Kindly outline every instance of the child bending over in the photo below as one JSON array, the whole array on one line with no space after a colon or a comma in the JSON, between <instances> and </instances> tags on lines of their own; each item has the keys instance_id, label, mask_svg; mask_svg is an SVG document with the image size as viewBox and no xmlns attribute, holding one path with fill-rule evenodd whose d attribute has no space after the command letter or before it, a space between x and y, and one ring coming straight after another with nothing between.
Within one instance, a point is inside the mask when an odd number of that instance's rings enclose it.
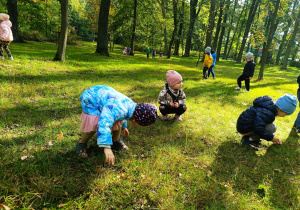
<instances>
[{"instance_id":1,"label":"child bending over","mask_svg":"<svg viewBox=\"0 0 300 210\"><path fill-rule=\"evenodd\" d=\"M86 154L88 140L97 132L97 142L98 146L104 148L104 152L106 157L106 162L114 165L115 159L112 149L118 150L121 149L129 149L120 138L121 128L123 131L124 135L128 136L129 132L127 129L127 120L129 120L136 126L148 126L154 123L157 119L157 108L152 104L137 104L125 95L108 86L102 85L97 86L94 86L84 91L80 97L82 109L83 111L81 117L82 122L80 130L84 132L81 139L77 143L76 148L76 152L83 157L87 157L87 152Z\"/></svg>"}]
</instances>

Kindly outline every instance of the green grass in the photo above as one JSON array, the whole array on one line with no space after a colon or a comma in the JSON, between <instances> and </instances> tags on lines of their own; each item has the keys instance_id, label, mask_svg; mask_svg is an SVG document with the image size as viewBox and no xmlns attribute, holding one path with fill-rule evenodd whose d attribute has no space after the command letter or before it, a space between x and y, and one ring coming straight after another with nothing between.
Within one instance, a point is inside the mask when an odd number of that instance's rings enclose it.
<instances>
[{"instance_id":1,"label":"green grass","mask_svg":"<svg viewBox=\"0 0 300 210\"><path fill-rule=\"evenodd\" d=\"M135 56L123 56L121 47L114 50L109 58L101 57L94 53L96 46L91 43L85 43L81 46L67 46L67 61L63 63L50 61L55 56L57 46L52 44L29 42L25 44L11 43L10 48L15 61L0 61L0 203L14 209L125 209L299 209L299 172L299 136L291 129L299 109L293 115L276 119L277 130L276 135L283 141L282 145L271 145L267 151L255 152L246 148L240 144L240 135L236 133L235 124L240 113L251 105L255 98L264 95L269 95L275 99L287 92L296 94L297 87L296 80L300 70L292 67L285 71L276 66L266 66L263 82L257 80L259 65L251 82L251 91L247 93L235 91L237 77L241 74L244 65L222 60L215 66L216 80L202 80L202 67L195 67L197 57L186 58L178 57L160 60L147 59L145 53L137 52ZM84 160L76 156L75 145L80 136L79 130L81 109L79 98L82 92L88 87L101 84L110 86L125 94L137 102L157 103L158 94L164 84L166 71L172 69L180 72L184 80L183 88L187 96L187 111L183 116L184 122L160 121L147 128L129 126L130 136L124 139L130 150L117 153L115 166L108 166L104 161L103 151L96 146L95 137L90 141L89 158ZM65 137L58 139L57 135L61 131Z\"/></svg>"}]
</instances>

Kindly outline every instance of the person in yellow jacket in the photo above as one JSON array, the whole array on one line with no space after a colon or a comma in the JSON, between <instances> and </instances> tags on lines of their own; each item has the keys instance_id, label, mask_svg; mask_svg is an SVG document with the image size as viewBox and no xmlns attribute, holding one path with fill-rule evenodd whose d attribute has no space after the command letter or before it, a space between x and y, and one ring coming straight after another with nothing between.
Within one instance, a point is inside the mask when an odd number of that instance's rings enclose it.
<instances>
[{"instance_id":1,"label":"person in yellow jacket","mask_svg":"<svg viewBox=\"0 0 300 210\"><path fill-rule=\"evenodd\" d=\"M207 71L211 66L213 62L213 58L211 54L211 49L210 47L206 47L205 50L205 56L203 64L203 79L207 79L208 78Z\"/></svg>"}]
</instances>

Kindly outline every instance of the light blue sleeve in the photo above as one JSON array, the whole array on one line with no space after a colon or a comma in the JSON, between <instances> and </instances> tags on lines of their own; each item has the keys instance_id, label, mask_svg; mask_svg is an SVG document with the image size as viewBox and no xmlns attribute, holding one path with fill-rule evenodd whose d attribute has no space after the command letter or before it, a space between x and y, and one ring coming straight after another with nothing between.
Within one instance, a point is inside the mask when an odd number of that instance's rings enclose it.
<instances>
[{"instance_id":1,"label":"light blue sleeve","mask_svg":"<svg viewBox=\"0 0 300 210\"><path fill-rule=\"evenodd\" d=\"M109 147L111 144L112 146L112 140L111 129L115 120L113 115L111 111L108 107L103 107L103 109L100 117L98 122L97 137L97 144L101 147Z\"/></svg>"},{"instance_id":2,"label":"light blue sleeve","mask_svg":"<svg viewBox=\"0 0 300 210\"><path fill-rule=\"evenodd\" d=\"M122 128L127 128L127 120L122 124Z\"/></svg>"}]
</instances>

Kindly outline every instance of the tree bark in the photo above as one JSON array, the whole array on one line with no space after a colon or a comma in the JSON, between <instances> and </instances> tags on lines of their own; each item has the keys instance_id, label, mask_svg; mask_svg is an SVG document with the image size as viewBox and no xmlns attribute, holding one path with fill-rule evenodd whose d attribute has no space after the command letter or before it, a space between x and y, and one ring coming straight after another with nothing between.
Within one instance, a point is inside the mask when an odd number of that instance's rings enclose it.
<instances>
[{"instance_id":1,"label":"tree bark","mask_svg":"<svg viewBox=\"0 0 300 210\"><path fill-rule=\"evenodd\" d=\"M134 55L134 48L135 36L136 26L137 10L137 0L134 0L134 14L133 21L132 36L131 43L130 47L131 45L131 50L129 55L135 56Z\"/></svg>"},{"instance_id":2,"label":"tree bark","mask_svg":"<svg viewBox=\"0 0 300 210\"><path fill-rule=\"evenodd\" d=\"M200 11L201 5L200 3L198 11L196 11L196 7L198 2L198 0L190 0L190 20L188 32L186 42L185 48L185 52L184 56L187 57L189 57L190 53L192 37L194 30L194 25Z\"/></svg>"},{"instance_id":3,"label":"tree bark","mask_svg":"<svg viewBox=\"0 0 300 210\"><path fill-rule=\"evenodd\" d=\"M217 56L216 60L219 61L220 55L221 50L222 46L223 37L225 33L226 27L225 25L227 20L228 13L226 12L224 15L223 25L222 26L220 35L218 44L217 49ZM229 7L229 2L226 2L225 11L228 11Z\"/></svg>"},{"instance_id":4,"label":"tree bark","mask_svg":"<svg viewBox=\"0 0 300 210\"><path fill-rule=\"evenodd\" d=\"M211 46L212 36L212 34L214 26L214 18L215 20L214 13L216 0L212 0L210 1L211 3L210 8L209 21L206 34L206 42L205 47L210 46Z\"/></svg>"},{"instance_id":5,"label":"tree bark","mask_svg":"<svg viewBox=\"0 0 300 210\"><path fill-rule=\"evenodd\" d=\"M217 48L218 43L219 33L221 29L221 25L223 17L223 10L224 4L224 0L221 0L220 5L220 9L219 16L216 28L216 32L214 37L214 41L212 46L214 50Z\"/></svg>"},{"instance_id":6,"label":"tree bark","mask_svg":"<svg viewBox=\"0 0 300 210\"><path fill-rule=\"evenodd\" d=\"M64 61L65 59L65 55L67 43L68 31L68 0L59 0L59 1L61 5L61 29L58 42L58 46L56 54L53 60L56 61Z\"/></svg>"},{"instance_id":7,"label":"tree bark","mask_svg":"<svg viewBox=\"0 0 300 210\"><path fill-rule=\"evenodd\" d=\"M289 57L290 51L294 42L296 36L298 32L299 28L300 13L300 9L299 8L299 12L298 14L295 22L294 29L291 36L289 41L287 47L285 55L283 62L282 68L285 69L287 69L287 62Z\"/></svg>"},{"instance_id":8,"label":"tree bark","mask_svg":"<svg viewBox=\"0 0 300 210\"><path fill-rule=\"evenodd\" d=\"M177 27L178 23L177 14L177 8L178 0L173 0L173 7L174 23L174 28L171 40L169 46L168 54L167 58L170 58L171 56L172 47L175 39L175 37L177 33Z\"/></svg>"},{"instance_id":9,"label":"tree bark","mask_svg":"<svg viewBox=\"0 0 300 210\"><path fill-rule=\"evenodd\" d=\"M181 39L183 27L184 10L185 1L183 0L182 0L182 4L179 20L180 23L179 26L178 34L175 41L175 46L174 55L177 55L178 57L179 53L180 41Z\"/></svg>"},{"instance_id":10,"label":"tree bark","mask_svg":"<svg viewBox=\"0 0 300 210\"><path fill-rule=\"evenodd\" d=\"M262 0L253 0L249 13L247 22L244 34L242 41L242 42L239 53L236 60L238 62L236 63L241 63L241 59L244 51L244 49L247 39L250 29L251 25L253 21L258 7L261 1Z\"/></svg>"},{"instance_id":11,"label":"tree bark","mask_svg":"<svg viewBox=\"0 0 300 210\"><path fill-rule=\"evenodd\" d=\"M278 11L280 3L280 0L276 0L276 3L274 12L272 16L272 19L268 35L267 44L266 42L266 47L263 51L262 53L261 64L260 71L259 73L258 80L262 80L263 79L264 67L264 66L266 62L269 51L269 49L271 45L275 29L275 23L277 16Z\"/></svg>"},{"instance_id":12,"label":"tree bark","mask_svg":"<svg viewBox=\"0 0 300 210\"><path fill-rule=\"evenodd\" d=\"M19 37L18 24L18 17L17 0L7 0L7 5L8 15L10 16L10 20L12 23L12 30L14 42L24 42L20 36Z\"/></svg>"},{"instance_id":13,"label":"tree bark","mask_svg":"<svg viewBox=\"0 0 300 210\"><path fill-rule=\"evenodd\" d=\"M97 53L101 55L109 56L108 45L108 21L110 5L111 0L101 0L99 16L98 25L98 35L96 52L94 53Z\"/></svg>"}]
</instances>

